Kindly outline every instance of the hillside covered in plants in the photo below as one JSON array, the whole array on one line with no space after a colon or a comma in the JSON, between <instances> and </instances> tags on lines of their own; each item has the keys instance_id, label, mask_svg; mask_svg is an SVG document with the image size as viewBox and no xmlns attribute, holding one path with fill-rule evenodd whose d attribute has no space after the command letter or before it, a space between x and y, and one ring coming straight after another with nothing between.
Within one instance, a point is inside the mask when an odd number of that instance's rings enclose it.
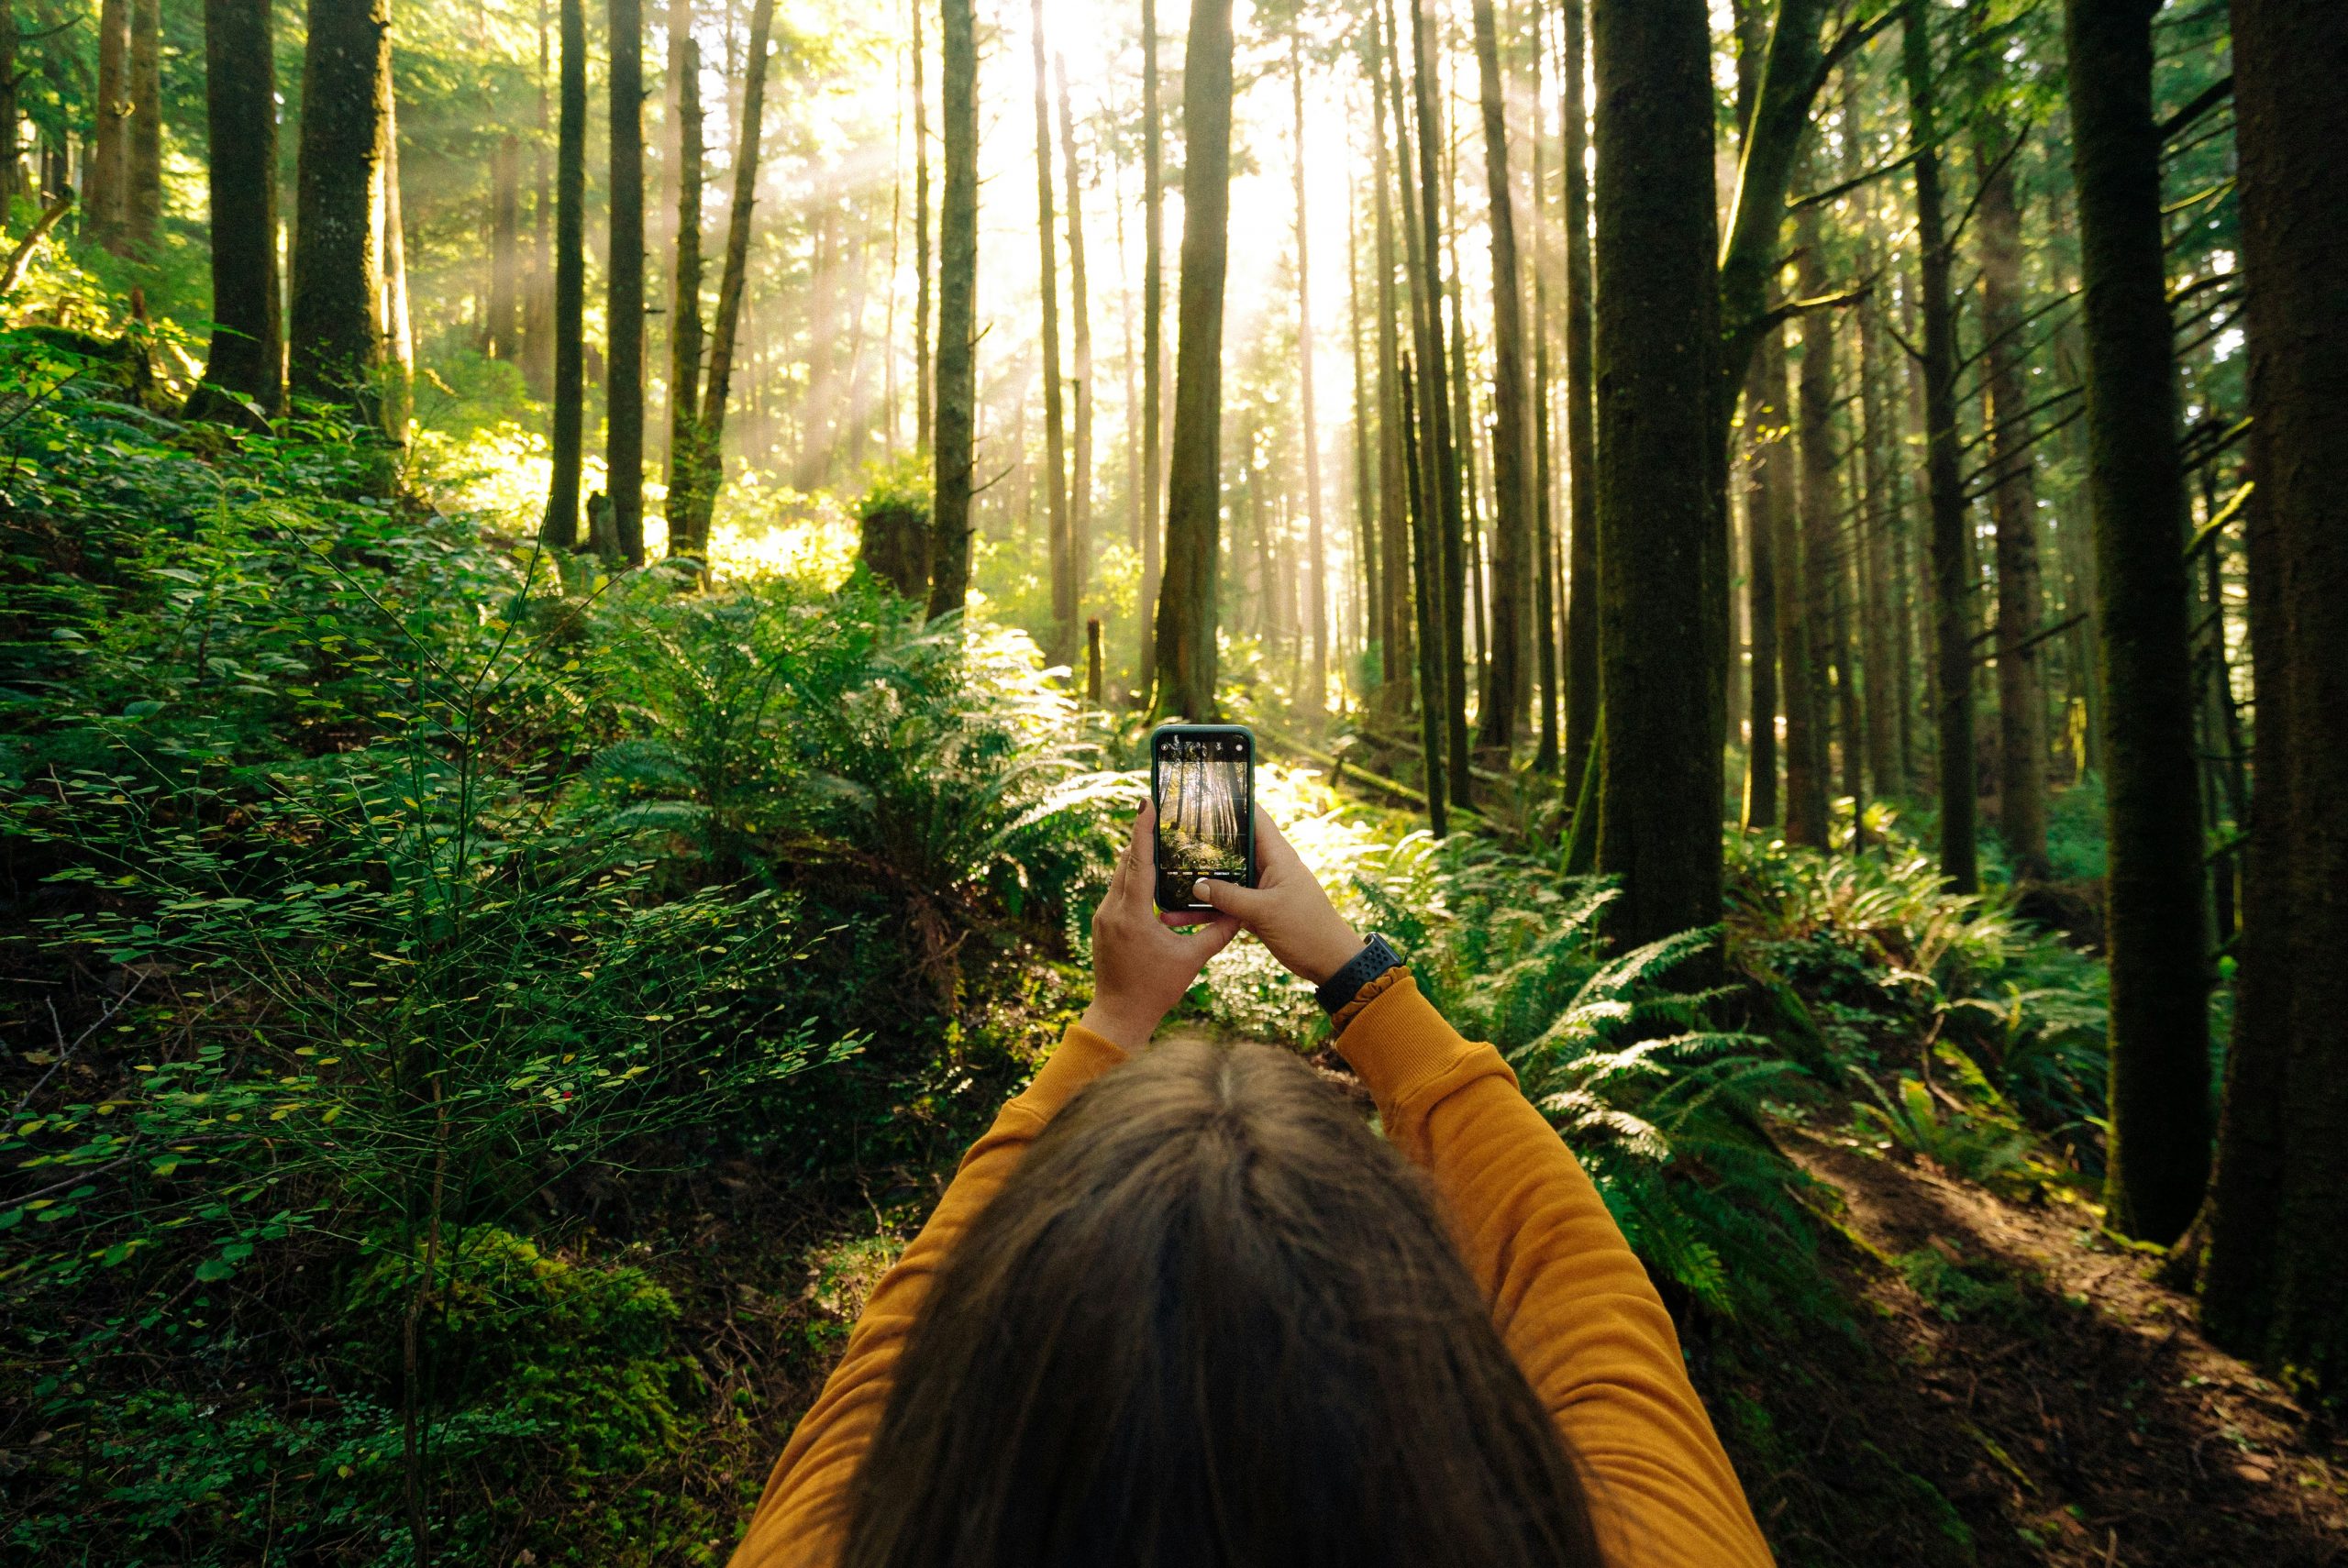
<instances>
[{"instance_id":1,"label":"hillside covered in plants","mask_svg":"<svg viewBox=\"0 0 2348 1568\"><path fill-rule=\"evenodd\" d=\"M1789 1568L2311 1568L2348 1561L2348 522L2329 476L2345 470L2348 8L2265 0L1232 0L449 6L443 0L0 0L0 1553L8 1562L483 1568L728 1562L781 1450L970 1146L1094 999L1093 916L1150 788L1156 724L1248 725L1254 792L1357 933L1382 933L1444 1018L1497 1049L1635 1253L1770 1551ZM1218 953L1161 1031L1290 1051L1387 1136L1314 996L1251 934ZM1177 789L1176 852L1217 870L1243 829L1222 751Z\"/></svg>"}]
</instances>

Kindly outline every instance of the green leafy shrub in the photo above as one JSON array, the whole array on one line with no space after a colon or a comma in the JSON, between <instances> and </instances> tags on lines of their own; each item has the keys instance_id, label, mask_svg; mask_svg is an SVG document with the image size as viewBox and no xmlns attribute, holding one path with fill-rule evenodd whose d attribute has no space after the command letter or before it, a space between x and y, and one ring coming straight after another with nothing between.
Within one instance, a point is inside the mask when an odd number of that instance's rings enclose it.
<instances>
[{"instance_id":1,"label":"green leafy shrub","mask_svg":"<svg viewBox=\"0 0 2348 1568\"><path fill-rule=\"evenodd\" d=\"M2010 1187L2031 1148L2029 1137L2011 1124L1937 1102L1932 1090L1921 1078L1903 1076L1897 1080L1897 1093L1888 1093L1873 1077L1861 1078L1875 1102L1854 1104L1855 1124L1861 1136L1873 1138L1883 1147L1898 1146L1931 1159L1950 1172L1986 1185Z\"/></svg>"}]
</instances>

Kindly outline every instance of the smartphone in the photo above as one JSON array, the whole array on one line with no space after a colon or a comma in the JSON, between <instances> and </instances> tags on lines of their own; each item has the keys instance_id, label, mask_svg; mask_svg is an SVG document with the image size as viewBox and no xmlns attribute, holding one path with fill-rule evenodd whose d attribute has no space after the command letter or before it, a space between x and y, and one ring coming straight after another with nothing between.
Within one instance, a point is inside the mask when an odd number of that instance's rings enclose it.
<instances>
[{"instance_id":1,"label":"smartphone","mask_svg":"<svg viewBox=\"0 0 2348 1568\"><path fill-rule=\"evenodd\" d=\"M1194 882L1203 878L1254 887L1257 874L1252 810L1256 741L1246 725L1167 724L1157 728L1151 735L1152 797L1156 811L1155 845L1156 902L1165 911L1212 910L1192 897Z\"/></svg>"}]
</instances>

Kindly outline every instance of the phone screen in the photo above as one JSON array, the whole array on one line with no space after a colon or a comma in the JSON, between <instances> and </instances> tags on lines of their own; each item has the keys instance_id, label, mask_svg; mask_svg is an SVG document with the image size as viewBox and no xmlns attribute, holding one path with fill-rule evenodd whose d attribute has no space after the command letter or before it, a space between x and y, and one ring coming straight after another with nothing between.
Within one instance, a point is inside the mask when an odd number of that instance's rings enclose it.
<instances>
[{"instance_id":1,"label":"phone screen","mask_svg":"<svg viewBox=\"0 0 2348 1568\"><path fill-rule=\"evenodd\" d=\"M1153 734L1153 791L1157 818L1155 854L1159 907L1170 910L1207 908L1191 898L1192 884L1202 877L1253 885L1253 734L1242 726L1168 725Z\"/></svg>"}]
</instances>

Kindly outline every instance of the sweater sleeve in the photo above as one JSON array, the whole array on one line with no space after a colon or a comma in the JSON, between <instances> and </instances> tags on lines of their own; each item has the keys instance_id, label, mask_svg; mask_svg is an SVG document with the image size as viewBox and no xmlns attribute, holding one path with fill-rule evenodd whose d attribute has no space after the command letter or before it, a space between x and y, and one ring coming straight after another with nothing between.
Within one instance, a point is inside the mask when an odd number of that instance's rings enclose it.
<instances>
[{"instance_id":1,"label":"sweater sleeve","mask_svg":"<svg viewBox=\"0 0 2348 1568\"><path fill-rule=\"evenodd\" d=\"M1075 1093L1126 1056L1120 1047L1079 1025L1073 1025L1029 1088L1005 1105L988 1132L970 1148L928 1222L875 1287L850 1336L842 1359L783 1449L730 1568L794 1568L836 1562L845 1537L847 1488L877 1430L890 1396L897 1362L919 1308L958 1238L1002 1186L1036 1136Z\"/></svg>"},{"instance_id":2,"label":"sweater sleeve","mask_svg":"<svg viewBox=\"0 0 2348 1568\"><path fill-rule=\"evenodd\" d=\"M1773 1562L1740 1485L1689 1378L1667 1311L1588 1176L1556 1132L1520 1092L1512 1071L1493 1046L1464 1041L1406 978L1372 1000L1335 1042L1373 1093L1388 1136L1406 1156L1427 1170L1504 1342L1559 1427L1591 1491L1591 1510L1607 1560L1624 1568L1760 1568Z\"/></svg>"}]
</instances>

